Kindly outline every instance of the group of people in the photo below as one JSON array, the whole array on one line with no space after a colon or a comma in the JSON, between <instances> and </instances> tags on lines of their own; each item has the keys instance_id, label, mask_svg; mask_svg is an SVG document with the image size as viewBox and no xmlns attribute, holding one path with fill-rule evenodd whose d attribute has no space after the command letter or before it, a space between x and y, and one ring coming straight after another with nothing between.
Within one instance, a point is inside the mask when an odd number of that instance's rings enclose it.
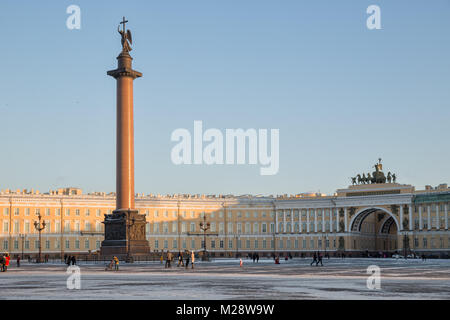
<instances>
[{"instance_id":1,"label":"group of people","mask_svg":"<svg viewBox=\"0 0 450 320\"><path fill-rule=\"evenodd\" d=\"M258 253L254 253L250 254L249 252L249 259L250 257L253 261L253 263L259 263L259 260L260 258Z\"/></svg>"},{"instance_id":2,"label":"group of people","mask_svg":"<svg viewBox=\"0 0 450 320\"><path fill-rule=\"evenodd\" d=\"M323 265L323 261L322 263L323 258L322 254L319 251L315 252L314 252L313 256L313 260L310 265L312 266L315 262L317 267L319 264L320 263L322 267Z\"/></svg>"},{"instance_id":3,"label":"group of people","mask_svg":"<svg viewBox=\"0 0 450 320\"><path fill-rule=\"evenodd\" d=\"M65 264L69 265L68 266L72 265L76 265L76 257L74 256L70 256L69 254L69 256L65 254L64 256L64 260Z\"/></svg>"},{"instance_id":4,"label":"group of people","mask_svg":"<svg viewBox=\"0 0 450 320\"><path fill-rule=\"evenodd\" d=\"M194 269L195 257L195 253L194 251L188 252L190 251L185 251L184 254L180 251L178 254L177 259L177 267L185 267L186 269L190 266L188 265L191 264L191 268ZM174 259L172 252L168 251L166 255L165 268L171 268L171 264ZM160 260L161 258L161 264L163 263L164 257L164 251L161 255Z\"/></svg>"},{"instance_id":5,"label":"group of people","mask_svg":"<svg viewBox=\"0 0 450 320\"><path fill-rule=\"evenodd\" d=\"M0 257L0 264L1 272L6 272L10 262L10 256L8 252L4 252Z\"/></svg>"}]
</instances>

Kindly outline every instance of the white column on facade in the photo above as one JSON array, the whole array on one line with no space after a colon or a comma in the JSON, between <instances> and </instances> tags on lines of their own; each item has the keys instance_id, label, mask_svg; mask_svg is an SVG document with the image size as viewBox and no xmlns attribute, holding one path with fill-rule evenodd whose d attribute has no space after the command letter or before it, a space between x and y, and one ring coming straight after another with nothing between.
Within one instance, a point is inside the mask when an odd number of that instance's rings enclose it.
<instances>
[{"instance_id":1,"label":"white column on facade","mask_svg":"<svg viewBox=\"0 0 450 320\"><path fill-rule=\"evenodd\" d=\"M310 231L310 213L312 209L308 209L306 210L307 218L307 233L311 232Z\"/></svg>"},{"instance_id":2,"label":"white column on facade","mask_svg":"<svg viewBox=\"0 0 450 320\"><path fill-rule=\"evenodd\" d=\"M411 230L412 232L413 228L413 219L412 204L410 204L409 207L409 230Z\"/></svg>"},{"instance_id":3,"label":"white column on facade","mask_svg":"<svg viewBox=\"0 0 450 320\"><path fill-rule=\"evenodd\" d=\"M322 210L322 231L324 234L325 230L325 211L327 210L323 209Z\"/></svg>"},{"instance_id":4,"label":"white column on facade","mask_svg":"<svg viewBox=\"0 0 450 320\"><path fill-rule=\"evenodd\" d=\"M344 218L345 228L345 232L348 232L348 212L347 208L344 208Z\"/></svg>"},{"instance_id":5,"label":"white column on facade","mask_svg":"<svg viewBox=\"0 0 450 320\"><path fill-rule=\"evenodd\" d=\"M279 229L278 231L278 211L275 210L275 233L278 233Z\"/></svg>"},{"instance_id":6,"label":"white column on facade","mask_svg":"<svg viewBox=\"0 0 450 320\"><path fill-rule=\"evenodd\" d=\"M333 215L334 211L333 213L333 208L330 208L330 218L329 216L330 222L330 232L333 232Z\"/></svg>"},{"instance_id":7,"label":"white column on facade","mask_svg":"<svg viewBox=\"0 0 450 320\"><path fill-rule=\"evenodd\" d=\"M294 231L294 209L291 209L291 228L290 232L293 233Z\"/></svg>"},{"instance_id":8,"label":"white column on facade","mask_svg":"<svg viewBox=\"0 0 450 320\"><path fill-rule=\"evenodd\" d=\"M444 208L445 210L444 209L445 216L445 230L448 230L448 204L446 203L444 207L446 208Z\"/></svg>"},{"instance_id":9,"label":"white column on facade","mask_svg":"<svg viewBox=\"0 0 450 320\"><path fill-rule=\"evenodd\" d=\"M284 234L287 230L286 229L286 210L281 211L283 212L283 230L282 230Z\"/></svg>"},{"instance_id":10,"label":"white column on facade","mask_svg":"<svg viewBox=\"0 0 450 320\"><path fill-rule=\"evenodd\" d=\"M423 230L422 210L422 206L420 204L419 206L419 230Z\"/></svg>"},{"instance_id":11,"label":"white column on facade","mask_svg":"<svg viewBox=\"0 0 450 320\"><path fill-rule=\"evenodd\" d=\"M399 229L400 231L404 229L403 226L403 207L404 206L400 205L400 214Z\"/></svg>"},{"instance_id":12,"label":"white column on facade","mask_svg":"<svg viewBox=\"0 0 450 320\"><path fill-rule=\"evenodd\" d=\"M436 204L436 230L439 230L440 228L440 217L439 204Z\"/></svg>"},{"instance_id":13,"label":"white column on facade","mask_svg":"<svg viewBox=\"0 0 450 320\"><path fill-rule=\"evenodd\" d=\"M302 226L302 209L300 209L298 210L299 214L299 232L302 233L303 233Z\"/></svg>"},{"instance_id":14,"label":"white column on facade","mask_svg":"<svg viewBox=\"0 0 450 320\"><path fill-rule=\"evenodd\" d=\"M317 227L317 222L318 224L317 219L317 209L314 209L314 231L316 234L318 230Z\"/></svg>"},{"instance_id":15,"label":"white column on facade","mask_svg":"<svg viewBox=\"0 0 450 320\"><path fill-rule=\"evenodd\" d=\"M431 225L431 208L429 204L427 207L427 212L428 226L428 230L430 230L432 226Z\"/></svg>"}]
</instances>

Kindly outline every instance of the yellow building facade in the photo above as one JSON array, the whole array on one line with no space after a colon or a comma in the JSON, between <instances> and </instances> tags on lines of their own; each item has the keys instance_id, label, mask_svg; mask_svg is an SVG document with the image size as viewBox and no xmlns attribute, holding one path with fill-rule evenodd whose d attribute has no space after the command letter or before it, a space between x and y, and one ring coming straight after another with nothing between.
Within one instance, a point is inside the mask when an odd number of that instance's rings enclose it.
<instances>
[{"instance_id":1,"label":"yellow building facade","mask_svg":"<svg viewBox=\"0 0 450 320\"><path fill-rule=\"evenodd\" d=\"M189 250L202 251L204 238L200 225L205 216L210 228L206 232L206 250L215 257L227 257L257 252L262 256L291 254L295 256L308 255L315 251L326 252L332 256L344 253L351 256L389 254L423 254L445 257L450 254L449 208L450 204L450 190L446 185L419 191L410 185L391 183L355 185L339 190L332 196L317 194L305 194L278 197L179 195L166 196L136 195L136 209L147 218L146 233L152 252ZM0 251L7 251L13 256L20 255L36 257L39 249L39 235L35 227L39 214L46 225L41 235L41 252L55 258L68 254L85 254L99 250L104 236L104 215L113 212L115 205L115 194L96 193L84 195L80 189L68 188L42 194L36 191L16 190L3 190L0 194Z\"/></svg>"}]
</instances>

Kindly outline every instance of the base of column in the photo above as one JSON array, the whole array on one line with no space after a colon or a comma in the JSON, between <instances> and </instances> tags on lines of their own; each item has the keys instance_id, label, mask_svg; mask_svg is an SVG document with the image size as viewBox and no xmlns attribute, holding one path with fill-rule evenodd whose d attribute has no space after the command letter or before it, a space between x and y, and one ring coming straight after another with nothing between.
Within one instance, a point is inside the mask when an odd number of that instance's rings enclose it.
<instances>
[{"instance_id":1,"label":"base of column","mask_svg":"<svg viewBox=\"0 0 450 320\"><path fill-rule=\"evenodd\" d=\"M130 209L126 210L121 209L113 211L113 213L109 215L105 215L104 226L105 224L105 239L101 245L101 256L112 256L114 255L120 258L128 255L148 255L150 252L150 247L148 242L146 239L146 232L145 228L146 224L145 216L139 215L138 210Z\"/></svg>"}]
</instances>

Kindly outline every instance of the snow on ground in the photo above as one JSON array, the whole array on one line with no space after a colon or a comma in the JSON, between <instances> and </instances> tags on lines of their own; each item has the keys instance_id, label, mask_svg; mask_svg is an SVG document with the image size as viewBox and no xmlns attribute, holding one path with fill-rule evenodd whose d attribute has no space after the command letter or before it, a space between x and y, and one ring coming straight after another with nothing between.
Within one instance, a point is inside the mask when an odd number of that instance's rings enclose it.
<instances>
[{"instance_id":1,"label":"snow on ground","mask_svg":"<svg viewBox=\"0 0 450 320\"><path fill-rule=\"evenodd\" d=\"M273 299L450 299L450 260L429 260L425 262L420 260L370 259L336 259L324 260L324 266L310 266L310 259L297 259L282 261L280 265L274 265L273 260L265 259L255 263L245 259L243 269L239 265L239 259L217 259L210 262L198 262L193 270L174 266L170 269L166 269L158 262L127 264L121 263L119 272L105 271L104 263L79 263L81 274L81 290L67 290L67 280L69 276L66 272L67 266L60 263L40 264L24 264L18 269L13 262L7 273L0 273L1 288L8 293L1 298L12 299L156 299L181 300ZM367 288L367 266L376 265L381 268L381 290L371 290Z\"/></svg>"}]
</instances>

